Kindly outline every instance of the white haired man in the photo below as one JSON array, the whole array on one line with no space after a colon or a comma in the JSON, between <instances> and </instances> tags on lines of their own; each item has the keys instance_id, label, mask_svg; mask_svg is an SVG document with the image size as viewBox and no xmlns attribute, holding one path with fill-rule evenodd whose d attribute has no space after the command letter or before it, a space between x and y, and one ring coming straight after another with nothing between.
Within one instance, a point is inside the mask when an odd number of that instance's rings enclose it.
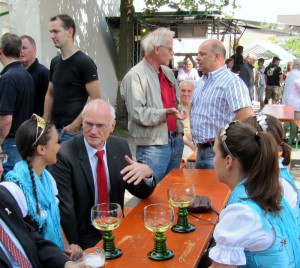
<instances>
[{"instance_id":1,"label":"white haired man","mask_svg":"<svg viewBox=\"0 0 300 268\"><path fill-rule=\"evenodd\" d=\"M183 126L180 120L184 120L187 116L186 112L180 112L177 108L179 101L179 90L177 82L172 70L167 67L174 54L173 47L173 39L174 33L168 29L164 28L159 28L148 34L142 41L142 46L145 52L145 57L126 74L121 84L121 94L125 101L128 112L128 127L131 134L134 138L137 146L136 155L137 161L148 165L153 169L156 178L158 182L173 169L180 166L183 149L183 142L182 138Z\"/></svg>"}]
</instances>

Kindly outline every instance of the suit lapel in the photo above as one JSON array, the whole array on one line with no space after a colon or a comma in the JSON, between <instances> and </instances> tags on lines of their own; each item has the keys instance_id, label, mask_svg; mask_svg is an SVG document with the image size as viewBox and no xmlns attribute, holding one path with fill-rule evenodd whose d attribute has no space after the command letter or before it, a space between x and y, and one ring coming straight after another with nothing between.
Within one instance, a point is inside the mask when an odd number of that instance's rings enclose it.
<instances>
[{"instance_id":1,"label":"suit lapel","mask_svg":"<svg viewBox=\"0 0 300 268\"><path fill-rule=\"evenodd\" d=\"M121 177L119 176L121 175L117 173L121 171L117 168L116 167L116 158L117 160L115 149L114 151L114 146L111 140L111 138L110 137L107 141L106 147L107 155L107 164L108 166L111 192L110 193L111 200L117 200L118 198L118 190L117 192L118 186L118 182L117 178Z\"/></svg>"},{"instance_id":2,"label":"suit lapel","mask_svg":"<svg viewBox=\"0 0 300 268\"><path fill-rule=\"evenodd\" d=\"M95 196L95 192L93 176L89 160L86 148L84 142L83 134L78 139L77 145L78 151L78 155L79 163L85 175L85 178L87 182L90 187L93 194L93 196Z\"/></svg>"}]
</instances>

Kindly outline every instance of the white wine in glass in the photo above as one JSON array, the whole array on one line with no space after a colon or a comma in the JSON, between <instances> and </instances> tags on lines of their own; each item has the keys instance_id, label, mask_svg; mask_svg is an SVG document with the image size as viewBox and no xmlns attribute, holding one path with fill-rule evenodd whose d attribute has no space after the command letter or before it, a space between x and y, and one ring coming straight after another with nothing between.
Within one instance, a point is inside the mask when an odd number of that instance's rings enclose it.
<instances>
[{"instance_id":1,"label":"white wine in glass","mask_svg":"<svg viewBox=\"0 0 300 268\"><path fill-rule=\"evenodd\" d=\"M145 207L143 216L144 222L145 227L149 230L155 233L154 241L155 243L154 250L148 253L148 257L153 260L166 260L171 258L175 255L171 250L167 249L166 244L166 237L164 232L171 228L174 222L174 209L168 204L159 203L157 204L152 204Z\"/></svg>"},{"instance_id":2,"label":"white wine in glass","mask_svg":"<svg viewBox=\"0 0 300 268\"><path fill-rule=\"evenodd\" d=\"M102 231L109 231L113 230L119 226L121 222L121 220L117 218L113 217L104 217L102 218L94 219L92 223L95 228Z\"/></svg>"},{"instance_id":3,"label":"white wine in glass","mask_svg":"<svg viewBox=\"0 0 300 268\"><path fill-rule=\"evenodd\" d=\"M120 205L116 203L102 203L94 206L91 210L91 220L94 227L99 230L104 231L104 233L102 236L103 242L103 246L105 253L106 259L114 259L119 257L122 255L122 251L116 248L114 242L114 236L112 231L119 226L123 217L122 209Z\"/></svg>"},{"instance_id":4,"label":"white wine in glass","mask_svg":"<svg viewBox=\"0 0 300 268\"><path fill-rule=\"evenodd\" d=\"M175 232L184 233L191 232L195 230L194 226L188 222L188 212L186 208L191 205L194 201L196 195L194 185L190 183L184 182L180 183L174 183L170 185L169 184L167 195L168 195L168 199L171 204L176 207L179 207L178 214L178 220L176 225L171 228Z\"/></svg>"}]
</instances>

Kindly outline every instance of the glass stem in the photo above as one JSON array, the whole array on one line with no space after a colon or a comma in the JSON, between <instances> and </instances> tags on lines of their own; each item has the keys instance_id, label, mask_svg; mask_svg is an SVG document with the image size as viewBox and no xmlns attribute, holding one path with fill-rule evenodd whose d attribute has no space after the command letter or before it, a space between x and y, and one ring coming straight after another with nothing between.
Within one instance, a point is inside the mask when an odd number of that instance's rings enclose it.
<instances>
[{"instance_id":1,"label":"glass stem","mask_svg":"<svg viewBox=\"0 0 300 268\"><path fill-rule=\"evenodd\" d=\"M188 212L186 208L179 208L178 214L178 218L177 225L182 227L187 228L189 226L188 217Z\"/></svg>"},{"instance_id":2,"label":"glass stem","mask_svg":"<svg viewBox=\"0 0 300 268\"><path fill-rule=\"evenodd\" d=\"M103 241L103 245L105 252L114 252L115 248L115 244L114 241L115 237L113 233L111 232L113 231L105 231L102 237Z\"/></svg>"},{"instance_id":3,"label":"glass stem","mask_svg":"<svg viewBox=\"0 0 300 268\"><path fill-rule=\"evenodd\" d=\"M158 232L155 234L154 241L155 245L154 246L154 252L165 255L167 251L166 242L166 237L164 233L162 232Z\"/></svg>"}]
</instances>

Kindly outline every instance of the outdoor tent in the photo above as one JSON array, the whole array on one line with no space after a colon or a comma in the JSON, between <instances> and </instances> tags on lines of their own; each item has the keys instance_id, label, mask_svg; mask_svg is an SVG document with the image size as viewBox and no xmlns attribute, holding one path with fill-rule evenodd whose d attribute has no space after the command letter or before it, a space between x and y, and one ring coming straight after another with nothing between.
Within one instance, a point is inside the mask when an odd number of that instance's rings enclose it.
<instances>
[{"instance_id":1,"label":"outdoor tent","mask_svg":"<svg viewBox=\"0 0 300 268\"><path fill-rule=\"evenodd\" d=\"M281 60L281 65L285 65L287 62L292 61L296 57L287 51L276 44L270 42L257 40L244 47L244 51L243 55L247 57L247 54L254 54L259 58L263 58L266 60L270 59L271 61L274 56L278 56Z\"/></svg>"}]
</instances>

